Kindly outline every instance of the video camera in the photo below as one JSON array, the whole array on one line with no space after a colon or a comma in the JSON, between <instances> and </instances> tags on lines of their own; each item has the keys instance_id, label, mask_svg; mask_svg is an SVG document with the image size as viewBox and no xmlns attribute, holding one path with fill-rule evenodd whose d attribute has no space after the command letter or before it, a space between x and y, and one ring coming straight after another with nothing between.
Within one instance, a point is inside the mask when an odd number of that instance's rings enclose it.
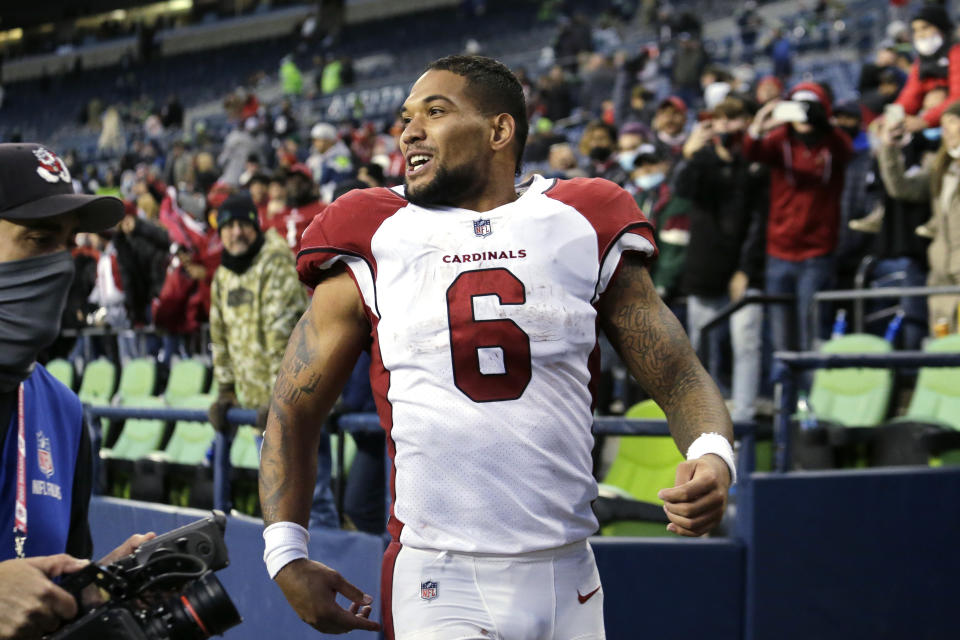
<instances>
[{"instance_id":1,"label":"video camera","mask_svg":"<svg viewBox=\"0 0 960 640\"><path fill-rule=\"evenodd\" d=\"M76 619L50 636L46 640L197 640L220 634L241 622L241 618L229 596L213 573L229 564L227 549L223 537L227 520L223 512L213 510L212 515L164 534L144 543L132 554L106 567L91 564L81 571L64 577L59 584L76 598L80 612ZM110 596L106 602L92 608L83 606L80 593L89 585L95 585Z\"/></svg>"}]
</instances>

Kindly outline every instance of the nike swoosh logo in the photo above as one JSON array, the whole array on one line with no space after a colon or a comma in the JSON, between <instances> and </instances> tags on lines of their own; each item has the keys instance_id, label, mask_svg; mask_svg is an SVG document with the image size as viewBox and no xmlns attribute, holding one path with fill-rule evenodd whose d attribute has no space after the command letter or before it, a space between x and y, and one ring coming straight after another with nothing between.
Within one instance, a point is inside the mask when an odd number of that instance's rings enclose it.
<instances>
[{"instance_id":1,"label":"nike swoosh logo","mask_svg":"<svg viewBox=\"0 0 960 640\"><path fill-rule=\"evenodd\" d=\"M582 604L586 603L589 599L599 591L601 587L599 585L597 588L585 595L580 594L579 589L577 592L579 602Z\"/></svg>"}]
</instances>

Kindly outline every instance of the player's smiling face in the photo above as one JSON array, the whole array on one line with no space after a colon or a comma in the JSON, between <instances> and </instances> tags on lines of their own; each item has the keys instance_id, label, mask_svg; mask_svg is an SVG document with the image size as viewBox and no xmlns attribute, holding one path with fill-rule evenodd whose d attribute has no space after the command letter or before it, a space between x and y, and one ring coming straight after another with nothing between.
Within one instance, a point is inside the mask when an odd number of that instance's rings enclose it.
<instances>
[{"instance_id":1,"label":"player's smiling face","mask_svg":"<svg viewBox=\"0 0 960 640\"><path fill-rule=\"evenodd\" d=\"M400 149L405 159L405 194L412 203L427 205L457 205L483 189L489 170L490 149L484 146L491 132L490 121L483 116L468 95L466 78L445 70L431 70L419 78L401 109L401 117L404 127L399 139Z\"/></svg>"}]
</instances>

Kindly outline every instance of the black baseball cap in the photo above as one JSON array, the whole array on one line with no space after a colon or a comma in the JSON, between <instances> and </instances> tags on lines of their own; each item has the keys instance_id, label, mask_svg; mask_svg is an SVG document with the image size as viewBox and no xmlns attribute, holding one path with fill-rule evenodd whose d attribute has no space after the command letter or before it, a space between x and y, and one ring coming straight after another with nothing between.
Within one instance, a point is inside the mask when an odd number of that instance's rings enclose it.
<instances>
[{"instance_id":1,"label":"black baseball cap","mask_svg":"<svg viewBox=\"0 0 960 640\"><path fill-rule=\"evenodd\" d=\"M98 196L74 193L72 179L64 161L50 150L38 144L28 143L0 143L0 218L12 220L34 220L48 218L74 211L78 212L78 231L95 232L107 229L118 223L124 217L124 206L120 199L110 196Z\"/></svg>"}]
</instances>

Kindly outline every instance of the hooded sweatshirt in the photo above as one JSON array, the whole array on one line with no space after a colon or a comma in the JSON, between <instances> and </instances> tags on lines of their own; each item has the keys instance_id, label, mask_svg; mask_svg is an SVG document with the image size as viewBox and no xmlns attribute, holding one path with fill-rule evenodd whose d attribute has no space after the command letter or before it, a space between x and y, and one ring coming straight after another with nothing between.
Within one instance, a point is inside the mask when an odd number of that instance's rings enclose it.
<instances>
[{"instance_id":1,"label":"hooded sweatshirt","mask_svg":"<svg viewBox=\"0 0 960 640\"><path fill-rule=\"evenodd\" d=\"M836 247L840 218L841 197L844 185L845 168L852 154L851 142L847 134L830 125L812 142L804 142L791 126L784 125L769 132L759 140L745 134L743 144L744 157L749 161L762 163L770 167L770 202L767 232L767 255L794 262L832 253ZM801 91L815 93L829 120L832 114L832 106L824 90L816 83L800 83L793 88L791 95Z\"/></svg>"}]
</instances>

